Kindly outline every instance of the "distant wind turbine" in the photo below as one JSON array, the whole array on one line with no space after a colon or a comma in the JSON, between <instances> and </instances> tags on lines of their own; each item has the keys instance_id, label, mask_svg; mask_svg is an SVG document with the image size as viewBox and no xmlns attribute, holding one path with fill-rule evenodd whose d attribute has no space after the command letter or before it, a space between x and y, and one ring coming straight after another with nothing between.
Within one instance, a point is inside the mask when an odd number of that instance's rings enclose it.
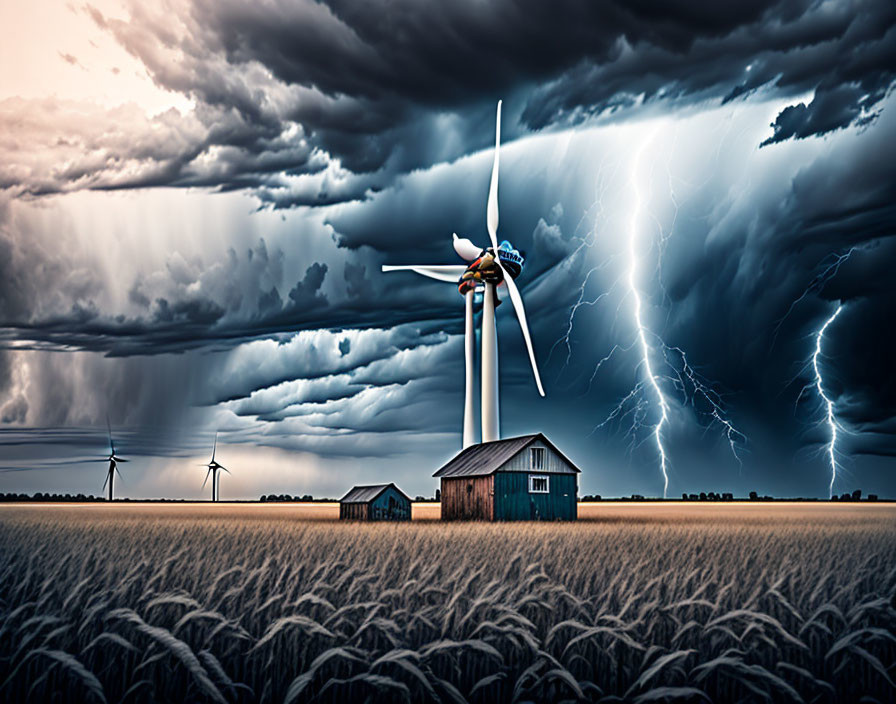
<instances>
[{"instance_id":1,"label":"distant wind turbine","mask_svg":"<svg viewBox=\"0 0 896 704\"><path fill-rule=\"evenodd\" d=\"M108 500L113 502L113 492L114 478L116 471L121 479L120 473L117 468L117 463L122 462L129 461L117 456L116 454L109 421L107 416L107 426L110 448L110 454L108 458L109 464L105 482L104 480L103 489L105 490L107 483L109 488Z\"/></svg>"},{"instance_id":2,"label":"distant wind turbine","mask_svg":"<svg viewBox=\"0 0 896 704\"><path fill-rule=\"evenodd\" d=\"M200 465L208 468L207 474L202 486L204 488L210 476L212 480L211 495L211 501L216 502L219 500L218 487L219 482L218 471L222 470L230 474L229 470L215 461L217 435L216 431L213 449L213 453L209 464Z\"/></svg>"}]
</instances>

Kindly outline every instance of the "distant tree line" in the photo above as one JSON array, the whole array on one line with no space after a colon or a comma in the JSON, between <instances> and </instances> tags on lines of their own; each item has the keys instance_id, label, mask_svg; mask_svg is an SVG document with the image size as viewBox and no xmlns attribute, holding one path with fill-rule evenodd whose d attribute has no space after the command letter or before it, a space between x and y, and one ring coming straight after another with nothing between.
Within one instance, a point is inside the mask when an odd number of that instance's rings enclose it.
<instances>
[{"instance_id":1,"label":"distant tree line","mask_svg":"<svg viewBox=\"0 0 896 704\"><path fill-rule=\"evenodd\" d=\"M700 501L733 501L737 500L731 492L723 492L719 493L710 491L711 492L687 493L681 493L681 500L693 502ZM760 495L755 491L750 491L748 500L755 501L817 501L818 499L801 497L789 498L777 498L770 495ZM835 495L831 497L831 501L862 501L862 490L858 489L850 493L845 493L840 496ZM616 501L639 501L652 500L640 494L633 494L628 497L621 497ZM579 500L583 502L595 502L602 501L602 495L582 495ZM868 494L866 501L873 502L878 500L877 494Z\"/></svg>"},{"instance_id":2,"label":"distant tree line","mask_svg":"<svg viewBox=\"0 0 896 704\"><path fill-rule=\"evenodd\" d=\"M108 501L104 496L77 494L54 494L39 492L31 495L23 493L0 493L0 502L66 502L79 503ZM289 494L269 494L260 496L259 502L333 502L337 499L325 498L316 498L309 494L293 496ZM736 500L732 493L701 492L699 493L682 493L681 501L731 501ZM817 499L799 497L786 499L777 499L769 495L760 495L755 491L751 491L748 499L752 501L816 501ZM844 493L839 496L833 495L830 500L844 502L857 502L862 500L862 490L858 489L850 493ZM440 501L440 490L436 489L435 498L420 496L414 497L416 502ZM579 500L583 502L597 502L603 500L601 495L582 495ZM639 501L650 500L639 494L633 494L629 497L623 497L616 500ZM141 499L140 502L150 501L157 502L184 502L184 499L159 499L151 500ZM878 501L878 494L868 494L865 500L869 502ZM129 502L133 499L123 498L115 501Z\"/></svg>"},{"instance_id":3,"label":"distant tree line","mask_svg":"<svg viewBox=\"0 0 896 704\"><path fill-rule=\"evenodd\" d=\"M862 495L862 489L856 489L851 494L847 493L843 493L839 498L835 495L831 495L831 501L861 501ZM868 494L866 501L874 502L878 500L878 496L875 494Z\"/></svg>"},{"instance_id":4,"label":"distant tree line","mask_svg":"<svg viewBox=\"0 0 896 704\"><path fill-rule=\"evenodd\" d=\"M337 501L337 499L325 498L316 498L309 494L293 496L289 494L283 494L279 495L271 494L260 496L259 501L264 503L273 502L330 502ZM431 497L425 497L421 495L416 496L414 502L431 502L440 500L440 490L436 489L435 498Z\"/></svg>"},{"instance_id":5,"label":"distant tree line","mask_svg":"<svg viewBox=\"0 0 896 704\"><path fill-rule=\"evenodd\" d=\"M32 495L21 493L0 493L0 502L101 502L106 500L103 496L86 495L80 493L75 495L69 494L54 494L38 492Z\"/></svg>"}]
</instances>

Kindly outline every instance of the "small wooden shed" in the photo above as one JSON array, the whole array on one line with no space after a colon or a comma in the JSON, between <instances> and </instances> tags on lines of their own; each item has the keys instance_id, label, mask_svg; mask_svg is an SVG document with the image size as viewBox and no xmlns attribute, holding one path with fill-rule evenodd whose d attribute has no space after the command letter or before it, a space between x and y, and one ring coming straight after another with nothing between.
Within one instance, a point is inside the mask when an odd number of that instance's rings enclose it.
<instances>
[{"instance_id":1,"label":"small wooden shed","mask_svg":"<svg viewBox=\"0 0 896 704\"><path fill-rule=\"evenodd\" d=\"M393 483L375 485L357 486L351 489L340 501L340 519L355 520L411 520L411 500Z\"/></svg>"},{"instance_id":2,"label":"small wooden shed","mask_svg":"<svg viewBox=\"0 0 896 704\"><path fill-rule=\"evenodd\" d=\"M577 516L577 475L581 471L542 434L529 435L473 445L465 449L433 475L441 479L441 516L443 520L575 520Z\"/></svg>"}]
</instances>

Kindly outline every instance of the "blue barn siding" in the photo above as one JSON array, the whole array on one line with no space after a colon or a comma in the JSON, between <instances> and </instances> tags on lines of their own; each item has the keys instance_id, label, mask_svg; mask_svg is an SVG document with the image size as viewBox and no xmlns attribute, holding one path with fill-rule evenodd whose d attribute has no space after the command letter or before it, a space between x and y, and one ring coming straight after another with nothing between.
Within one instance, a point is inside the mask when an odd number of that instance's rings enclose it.
<instances>
[{"instance_id":1,"label":"blue barn siding","mask_svg":"<svg viewBox=\"0 0 896 704\"><path fill-rule=\"evenodd\" d=\"M372 520L411 520L411 503L402 495L392 487L388 487L374 500L369 505L369 509L370 513L368 518ZM390 498L394 501L390 511Z\"/></svg>"},{"instance_id":2,"label":"blue barn siding","mask_svg":"<svg viewBox=\"0 0 896 704\"><path fill-rule=\"evenodd\" d=\"M528 478L530 474L541 475L545 472L510 472L502 470L495 473L495 520L575 520L577 516L576 496L577 492L577 476L573 474L549 474L549 493L545 494L536 493L530 494L528 488ZM528 463L528 453L520 453L525 455Z\"/></svg>"}]
</instances>

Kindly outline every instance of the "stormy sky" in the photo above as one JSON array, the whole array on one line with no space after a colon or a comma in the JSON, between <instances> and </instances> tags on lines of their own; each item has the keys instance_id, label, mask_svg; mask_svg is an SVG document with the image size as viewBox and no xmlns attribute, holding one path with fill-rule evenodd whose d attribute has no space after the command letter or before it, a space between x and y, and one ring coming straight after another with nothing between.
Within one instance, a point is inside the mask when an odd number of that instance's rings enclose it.
<instances>
[{"instance_id":1,"label":"stormy sky","mask_svg":"<svg viewBox=\"0 0 896 704\"><path fill-rule=\"evenodd\" d=\"M483 244L496 103L503 100L499 235L527 254L521 288L547 396L538 398L510 302L498 307L503 437L542 430L583 469L579 493L663 495L663 449L669 496L708 490L827 498L831 479L826 397L837 429L835 490L896 495L896 277L896 95L896 6L891 2L403 2L172 0L164 3L43 1L0 7L0 422L0 491L102 492L107 416L123 457L121 496L198 498L216 430L224 500L279 493L339 496L353 484L395 480L409 495L433 494L432 472L459 449L463 396L462 300L452 285L401 273L381 274L382 264L460 263L451 246L452 231ZM818 331L840 306L815 355Z\"/></svg>"}]
</instances>

